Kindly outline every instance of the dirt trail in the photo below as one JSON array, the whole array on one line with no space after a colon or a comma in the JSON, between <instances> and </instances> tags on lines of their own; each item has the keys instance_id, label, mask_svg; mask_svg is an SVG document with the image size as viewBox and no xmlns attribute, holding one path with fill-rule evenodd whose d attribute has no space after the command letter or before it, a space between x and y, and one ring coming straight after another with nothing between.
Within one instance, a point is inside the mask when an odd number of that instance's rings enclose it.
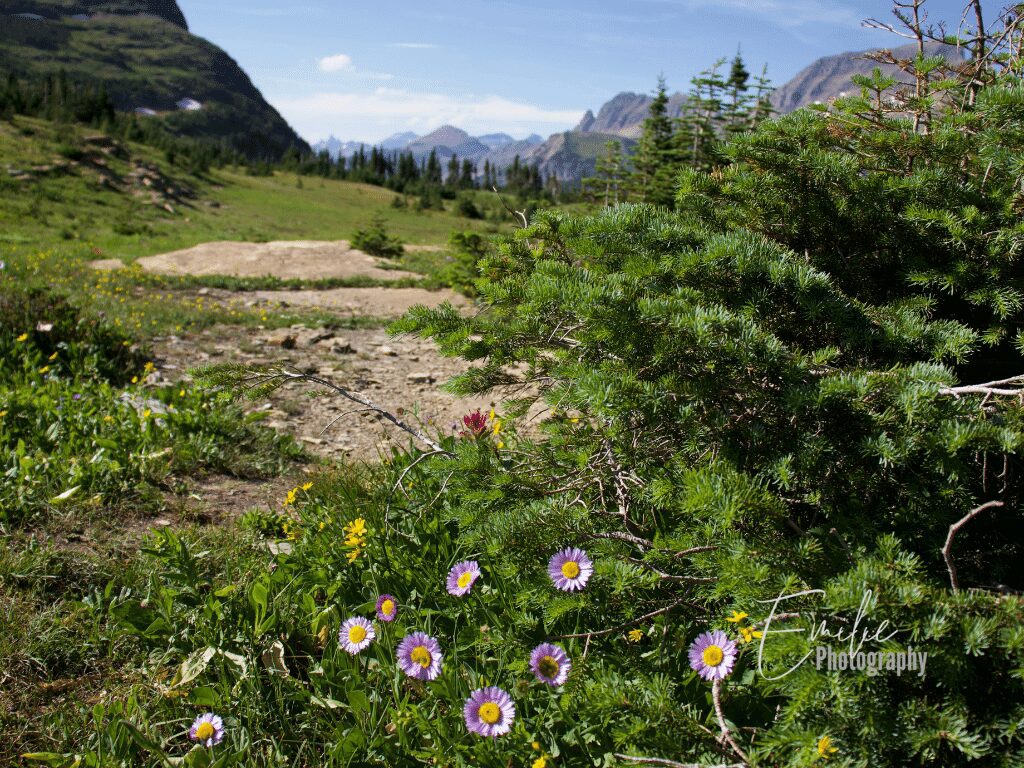
<instances>
[{"instance_id":1,"label":"dirt trail","mask_svg":"<svg viewBox=\"0 0 1024 768\"><path fill-rule=\"evenodd\" d=\"M365 329L334 332L323 328L296 327L255 333L238 327L222 326L198 334L158 338L152 342L159 376L172 381L181 380L188 367L208 363L240 362L252 365L285 364L291 368L315 374L358 392L430 434L450 432L465 414L479 407L486 412L492 404L487 400L457 398L439 389L448 378L468 368L464 361L440 357L431 342L414 337L390 338L383 329ZM315 452L331 457L374 462L394 446L409 446L410 436L352 402L337 396L313 396L315 388L296 386L277 391L266 400L253 405L248 410L265 413L265 425L290 433Z\"/></svg>"}]
</instances>

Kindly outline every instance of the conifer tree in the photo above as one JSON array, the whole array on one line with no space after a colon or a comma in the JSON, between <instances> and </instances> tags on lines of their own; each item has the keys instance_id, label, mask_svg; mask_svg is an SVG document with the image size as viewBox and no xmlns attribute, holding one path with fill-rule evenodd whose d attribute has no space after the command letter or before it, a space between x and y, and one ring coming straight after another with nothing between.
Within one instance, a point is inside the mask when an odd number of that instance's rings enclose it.
<instances>
[{"instance_id":1,"label":"conifer tree","mask_svg":"<svg viewBox=\"0 0 1024 768\"><path fill-rule=\"evenodd\" d=\"M641 135L632 159L633 172L632 184L641 200L662 206L672 206L674 198L674 177L681 158L678 144L674 136L673 120L668 114L668 96L664 79L659 78L654 98L650 104L648 117L643 122Z\"/></svg>"}]
</instances>

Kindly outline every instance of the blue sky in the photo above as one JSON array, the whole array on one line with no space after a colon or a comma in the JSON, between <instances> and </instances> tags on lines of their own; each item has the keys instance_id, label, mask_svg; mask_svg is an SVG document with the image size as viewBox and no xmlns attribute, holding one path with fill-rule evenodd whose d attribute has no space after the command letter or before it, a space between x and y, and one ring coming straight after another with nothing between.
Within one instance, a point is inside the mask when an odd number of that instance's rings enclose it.
<instances>
[{"instance_id":1,"label":"blue sky","mask_svg":"<svg viewBox=\"0 0 1024 768\"><path fill-rule=\"evenodd\" d=\"M860 25L869 16L889 20L891 8L882 0L533 0L524 3L499 0L384 0L356 2L328 0L178 0L193 32L221 46L241 64L261 91L303 137L313 142L332 134L344 140L375 141L396 132L408 130L421 134L448 122L475 134L504 131L518 138L535 132L545 136L572 127L588 107L594 111L619 91L650 92L662 72L671 90L687 90L689 79L719 57L731 57L739 46L750 71L767 64L772 82L780 85L818 57L844 51L900 45L901 39ZM960 0L928 0L932 20L960 20Z\"/></svg>"}]
</instances>

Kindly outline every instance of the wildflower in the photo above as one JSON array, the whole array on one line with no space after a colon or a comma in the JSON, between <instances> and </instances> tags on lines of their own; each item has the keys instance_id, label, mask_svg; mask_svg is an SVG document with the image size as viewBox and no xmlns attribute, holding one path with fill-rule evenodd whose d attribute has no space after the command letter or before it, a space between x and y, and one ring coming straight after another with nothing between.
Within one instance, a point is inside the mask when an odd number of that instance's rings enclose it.
<instances>
[{"instance_id":1,"label":"wildflower","mask_svg":"<svg viewBox=\"0 0 1024 768\"><path fill-rule=\"evenodd\" d=\"M155 365L151 362L147 362L144 367L144 373L149 374L155 371Z\"/></svg>"},{"instance_id":2,"label":"wildflower","mask_svg":"<svg viewBox=\"0 0 1024 768\"><path fill-rule=\"evenodd\" d=\"M530 661L531 668L538 680L552 686L558 686L565 683L572 668L572 661L561 647L550 643L542 643L533 650Z\"/></svg>"},{"instance_id":3,"label":"wildflower","mask_svg":"<svg viewBox=\"0 0 1024 768\"><path fill-rule=\"evenodd\" d=\"M641 641L644 636L644 632L639 629L633 629L628 633L627 637L630 642L637 643Z\"/></svg>"},{"instance_id":4,"label":"wildflower","mask_svg":"<svg viewBox=\"0 0 1024 768\"><path fill-rule=\"evenodd\" d=\"M483 433L487 427L487 417L483 416L478 408L475 412L465 415L462 420L467 429L459 434L463 437L476 437Z\"/></svg>"},{"instance_id":5,"label":"wildflower","mask_svg":"<svg viewBox=\"0 0 1024 768\"><path fill-rule=\"evenodd\" d=\"M5 417L8 413L7 409L6 410L0 411L0 418L1 418Z\"/></svg>"},{"instance_id":6,"label":"wildflower","mask_svg":"<svg viewBox=\"0 0 1024 768\"><path fill-rule=\"evenodd\" d=\"M748 613L733 611L731 616L726 618L726 621L732 623L737 623L748 617Z\"/></svg>"},{"instance_id":7,"label":"wildflower","mask_svg":"<svg viewBox=\"0 0 1024 768\"><path fill-rule=\"evenodd\" d=\"M307 482L301 486L301 490L305 491L309 491L313 486L313 482Z\"/></svg>"},{"instance_id":8,"label":"wildflower","mask_svg":"<svg viewBox=\"0 0 1024 768\"><path fill-rule=\"evenodd\" d=\"M283 505L288 506L292 505L295 501L297 496L298 490L297 488L293 488L287 492Z\"/></svg>"},{"instance_id":9,"label":"wildflower","mask_svg":"<svg viewBox=\"0 0 1024 768\"><path fill-rule=\"evenodd\" d=\"M420 680L432 681L440 675L443 657L438 641L422 632L415 632L402 639L397 648L397 656L399 666L407 676Z\"/></svg>"},{"instance_id":10,"label":"wildflower","mask_svg":"<svg viewBox=\"0 0 1024 768\"><path fill-rule=\"evenodd\" d=\"M825 735L817 742L817 749L819 757L827 760L834 753L838 752L837 748L832 746L830 737Z\"/></svg>"},{"instance_id":11,"label":"wildflower","mask_svg":"<svg viewBox=\"0 0 1024 768\"><path fill-rule=\"evenodd\" d=\"M50 370L50 366L46 365L39 369L39 373L43 375L47 374Z\"/></svg>"},{"instance_id":12,"label":"wildflower","mask_svg":"<svg viewBox=\"0 0 1024 768\"><path fill-rule=\"evenodd\" d=\"M180 398L185 396L185 391L184 389L180 389L178 394Z\"/></svg>"},{"instance_id":13,"label":"wildflower","mask_svg":"<svg viewBox=\"0 0 1024 768\"><path fill-rule=\"evenodd\" d=\"M762 632L751 627L742 627L739 629L743 643L748 643L755 639L759 639L763 636Z\"/></svg>"},{"instance_id":14,"label":"wildflower","mask_svg":"<svg viewBox=\"0 0 1024 768\"><path fill-rule=\"evenodd\" d=\"M147 419L152 415L152 411L149 409L145 409L142 414L142 419Z\"/></svg>"},{"instance_id":15,"label":"wildflower","mask_svg":"<svg viewBox=\"0 0 1024 768\"><path fill-rule=\"evenodd\" d=\"M555 554L550 560L548 566L548 573L557 588L564 591L575 591L580 590L585 586L593 572L593 564L586 552L578 548L566 548Z\"/></svg>"},{"instance_id":16,"label":"wildflower","mask_svg":"<svg viewBox=\"0 0 1024 768\"><path fill-rule=\"evenodd\" d=\"M48 361L52 362L56 360L58 356L58 352L54 352L51 356L48 357Z\"/></svg>"},{"instance_id":17,"label":"wildflower","mask_svg":"<svg viewBox=\"0 0 1024 768\"><path fill-rule=\"evenodd\" d=\"M736 644L719 630L706 632L697 637L689 649L689 660L691 667L705 680L720 680L725 678L733 669L737 655Z\"/></svg>"},{"instance_id":18,"label":"wildflower","mask_svg":"<svg viewBox=\"0 0 1024 768\"><path fill-rule=\"evenodd\" d=\"M541 748L540 742L534 741L531 744L532 749L538 752Z\"/></svg>"},{"instance_id":19,"label":"wildflower","mask_svg":"<svg viewBox=\"0 0 1024 768\"><path fill-rule=\"evenodd\" d=\"M28 333L23 333L17 337L16 342L19 343L23 343L28 340L29 336Z\"/></svg>"},{"instance_id":20,"label":"wildflower","mask_svg":"<svg viewBox=\"0 0 1024 768\"><path fill-rule=\"evenodd\" d=\"M361 617L351 617L342 624L339 634L339 643L344 650L353 655L357 654L369 646L376 636L374 628L369 621Z\"/></svg>"},{"instance_id":21,"label":"wildflower","mask_svg":"<svg viewBox=\"0 0 1024 768\"><path fill-rule=\"evenodd\" d=\"M362 517L357 519L344 526L344 531L346 535L344 542L344 546L349 550L346 555L347 560L350 564L356 560L366 545L366 532L365 521Z\"/></svg>"},{"instance_id":22,"label":"wildflower","mask_svg":"<svg viewBox=\"0 0 1024 768\"><path fill-rule=\"evenodd\" d=\"M391 594L381 594L376 603L376 614L378 619L385 622L391 622L397 617L397 601Z\"/></svg>"},{"instance_id":23,"label":"wildflower","mask_svg":"<svg viewBox=\"0 0 1024 768\"><path fill-rule=\"evenodd\" d=\"M454 596L462 596L470 592L473 584L481 574L477 561L464 561L455 565L449 572L447 578L447 591Z\"/></svg>"},{"instance_id":24,"label":"wildflower","mask_svg":"<svg viewBox=\"0 0 1024 768\"><path fill-rule=\"evenodd\" d=\"M139 380L138 376L133 376L131 380L132 385L133 384L137 384Z\"/></svg>"},{"instance_id":25,"label":"wildflower","mask_svg":"<svg viewBox=\"0 0 1024 768\"><path fill-rule=\"evenodd\" d=\"M82 399L82 395L79 393L75 393L72 397L73 401L78 401Z\"/></svg>"},{"instance_id":26,"label":"wildflower","mask_svg":"<svg viewBox=\"0 0 1024 768\"><path fill-rule=\"evenodd\" d=\"M531 768L547 768L548 763L545 755L541 755L531 763Z\"/></svg>"},{"instance_id":27,"label":"wildflower","mask_svg":"<svg viewBox=\"0 0 1024 768\"><path fill-rule=\"evenodd\" d=\"M193 740L208 748L220 743L224 736L224 729L222 719L212 713L207 713L197 717L189 730L189 737Z\"/></svg>"},{"instance_id":28,"label":"wildflower","mask_svg":"<svg viewBox=\"0 0 1024 768\"><path fill-rule=\"evenodd\" d=\"M509 694L499 688L493 686L473 691L464 706L464 717L468 730L482 736L495 737L509 733L515 716L515 706Z\"/></svg>"}]
</instances>

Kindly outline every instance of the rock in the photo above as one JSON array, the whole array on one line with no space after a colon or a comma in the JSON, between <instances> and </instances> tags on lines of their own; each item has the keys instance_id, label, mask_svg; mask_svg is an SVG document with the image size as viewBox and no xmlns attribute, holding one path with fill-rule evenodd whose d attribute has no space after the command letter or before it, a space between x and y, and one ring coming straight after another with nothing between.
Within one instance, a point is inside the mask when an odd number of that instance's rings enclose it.
<instances>
[{"instance_id":1,"label":"rock","mask_svg":"<svg viewBox=\"0 0 1024 768\"><path fill-rule=\"evenodd\" d=\"M380 355L393 357L397 356L397 352L388 346L384 345L379 347L378 351Z\"/></svg>"},{"instance_id":2,"label":"rock","mask_svg":"<svg viewBox=\"0 0 1024 768\"><path fill-rule=\"evenodd\" d=\"M423 372L418 372L416 373L410 373L407 377L407 381L412 384L422 385L427 384L431 384L435 381L434 374Z\"/></svg>"},{"instance_id":3,"label":"rock","mask_svg":"<svg viewBox=\"0 0 1024 768\"><path fill-rule=\"evenodd\" d=\"M203 288L198 289L197 294L203 296L207 295L210 293L210 289L206 287L201 287Z\"/></svg>"},{"instance_id":4,"label":"rock","mask_svg":"<svg viewBox=\"0 0 1024 768\"><path fill-rule=\"evenodd\" d=\"M278 333L266 339L267 343L274 346L279 346L284 349L294 349L296 346L296 337L289 333Z\"/></svg>"},{"instance_id":5,"label":"rock","mask_svg":"<svg viewBox=\"0 0 1024 768\"><path fill-rule=\"evenodd\" d=\"M313 346L323 341L332 340L335 336L335 332L328 329L320 329L315 331L308 341L308 346Z\"/></svg>"},{"instance_id":6,"label":"rock","mask_svg":"<svg viewBox=\"0 0 1024 768\"><path fill-rule=\"evenodd\" d=\"M329 350L334 354L351 354L355 353L355 350L349 341L345 339L333 339Z\"/></svg>"}]
</instances>

